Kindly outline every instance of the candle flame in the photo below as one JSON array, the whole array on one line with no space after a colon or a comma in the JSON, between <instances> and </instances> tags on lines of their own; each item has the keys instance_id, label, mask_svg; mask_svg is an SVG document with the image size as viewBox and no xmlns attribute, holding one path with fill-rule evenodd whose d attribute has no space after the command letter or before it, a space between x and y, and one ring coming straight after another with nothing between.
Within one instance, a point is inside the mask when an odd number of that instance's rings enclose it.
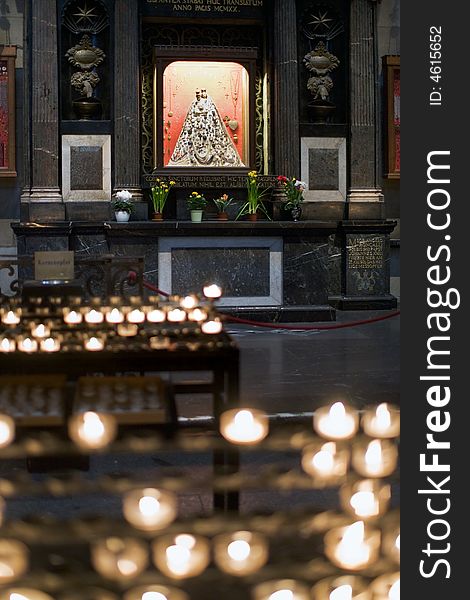
<instances>
[{"instance_id":1,"label":"candle flame","mask_svg":"<svg viewBox=\"0 0 470 600\"><path fill-rule=\"evenodd\" d=\"M227 550L228 555L235 561L243 561L247 560L251 552L251 548L248 542L241 540L235 540L228 545Z\"/></svg>"},{"instance_id":2,"label":"candle flame","mask_svg":"<svg viewBox=\"0 0 470 600\"><path fill-rule=\"evenodd\" d=\"M69 324L76 324L81 322L82 320L82 315L76 311L72 310L65 316L64 317L64 321Z\"/></svg>"},{"instance_id":3,"label":"candle flame","mask_svg":"<svg viewBox=\"0 0 470 600\"><path fill-rule=\"evenodd\" d=\"M400 550L400 535L399 533L395 541L395 545L398 550Z\"/></svg>"},{"instance_id":4,"label":"candle flame","mask_svg":"<svg viewBox=\"0 0 470 600\"><path fill-rule=\"evenodd\" d=\"M0 350L4 352L6 352L10 351L11 345L11 341L7 338L3 338L1 342L0 343Z\"/></svg>"},{"instance_id":5,"label":"candle flame","mask_svg":"<svg viewBox=\"0 0 470 600\"><path fill-rule=\"evenodd\" d=\"M195 307L197 303L197 298L194 296L186 296L181 302L181 306L186 309L191 309Z\"/></svg>"},{"instance_id":6,"label":"candle flame","mask_svg":"<svg viewBox=\"0 0 470 600\"><path fill-rule=\"evenodd\" d=\"M42 338L46 336L48 332L48 330L45 326L44 324L40 324L35 328L33 329L32 333L35 337L39 337Z\"/></svg>"},{"instance_id":7,"label":"candle flame","mask_svg":"<svg viewBox=\"0 0 470 600\"><path fill-rule=\"evenodd\" d=\"M344 418L346 414L346 410L344 404L341 402L335 402L331 407L329 413L329 415L331 419L342 419Z\"/></svg>"},{"instance_id":8,"label":"candle flame","mask_svg":"<svg viewBox=\"0 0 470 600\"><path fill-rule=\"evenodd\" d=\"M140 323L144 321L145 319L145 313L142 311L138 309L134 309L127 315L127 319L129 323Z\"/></svg>"},{"instance_id":9,"label":"candle flame","mask_svg":"<svg viewBox=\"0 0 470 600\"><path fill-rule=\"evenodd\" d=\"M397 579L393 585L391 587L388 594L388 599L391 600L400 600L400 579Z\"/></svg>"},{"instance_id":10,"label":"candle flame","mask_svg":"<svg viewBox=\"0 0 470 600\"><path fill-rule=\"evenodd\" d=\"M167 596L159 592L152 591L148 591L143 593L141 600L168 600Z\"/></svg>"},{"instance_id":11,"label":"candle flame","mask_svg":"<svg viewBox=\"0 0 470 600\"><path fill-rule=\"evenodd\" d=\"M135 562L130 559L121 558L117 562L117 566L122 575L127 576L135 574L137 572L138 568Z\"/></svg>"},{"instance_id":12,"label":"candle flame","mask_svg":"<svg viewBox=\"0 0 470 600\"><path fill-rule=\"evenodd\" d=\"M380 440L374 440L369 443L367 450L365 454L365 461L368 469L375 470L379 469L382 465L383 458L382 451L382 446Z\"/></svg>"},{"instance_id":13,"label":"candle flame","mask_svg":"<svg viewBox=\"0 0 470 600\"><path fill-rule=\"evenodd\" d=\"M180 534L175 537L175 544L178 546L186 548L186 549L191 550L195 547L196 543L196 539L192 535L188 534Z\"/></svg>"},{"instance_id":14,"label":"candle flame","mask_svg":"<svg viewBox=\"0 0 470 600\"><path fill-rule=\"evenodd\" d=\"M331 472L334 467L334 457L331 453L326 450L322 450L315 454L312 460L313 466L319 471L326 474Z\"/></svg>"},{"instance_id":15,"label":"candle flame","mask_svg":"<svg viewBox=\"0 0 470 600\"><path fill-rule=\"evenodd\" d=\"M329 600L352 600L352 593L353 591L351 585L341 585L330 593Z\"/></svg>"},{"instance_id":16,"label":"candle flame","mask_svg":"<svg viewBox=\"0 0 470 600\"><path fill-rule=\"evenodd\" d=\"M268 600L294 600L294 595L292 591L287 589L282 589L284 590L279 590L275 592L269 596Z\"/></svg>"},{"instance_id":17,"label":"candle flame","mask_svg":"<svg viewBox=\"0 0 470 600\"><path fill-rule=\"evenodd\" d=\"M383 404L378 405L376 411L376 420L375 422L376 426L382 429L386 429L390 427L391 423L391 414L388 408L386 403L381 403Z\"/></svg>"},{"instance_id":18,"label":"candle flame","mask_svg":"<svg viewBox=\"0 0 470 600\"><path fill-rule=\"evenodd\" d=\"M20 322L20 318L12 311L11 310L7 312L6 316L4 316L3 321L6 324L17 324Z\"/></svg>"},{"instance_id":19,"label":"candle flame","mask_svg":"<svg viewBox=\"0 0 470 600\"><path fill-rule=\"evenodd\" d=\"M252 413L248 410L240 410L234 417L234 425L238 427L251 427L254 422L254 418Z\"/></svg>"},{"instance_id":20,"label":"candle flame","mask_svg":"<svg viewBox=\"0 0 470 600\"><path fill-rule=\"evenodd\" d=\"M102 313L94 309L91 309L85 316L85 320L89 323L100 323L102 322L104 318Z\"/></svg>"},{"instance_id":21,"label":"candle flame","mask_svg":"<svg viewBox=\"0 0 470 600\"><path fill-rule=\"evenodd\" d=\"M84 440L95 442L102 438L105 432L105 428L103 423L98 414L90 411L83 414L83 423L79 429L80 435Z\"/></svg>"},{"instance_id":22,"label":"candle flame","mask_svg":"<svg viewBox=\"0 0 470 600\"><path fill-rule=\"evenodd\" d=\"M3 578L9 578L14 576L15 574L14 570L11 567L11 566L3 562L0 562L0 580Z\"/></svg>"},{"instance_id":23,"label":"candle flame","mask_svg":"<svg viewBox=\"0 0 470 600\"><path fill-rule=\"evenodd\" d=\"M143 496L139 501L139 509L143 516L147 517L151 517L157 515L160 510L160 502L155 498L151 496Z\"/></svg>"},{"instance_id":24,"label":"candle flame","mask_svg":"<svg viewBox=\"0 0 470 600\"><path fill-rule=\"evenodd\" d=\"M113 308L106 316L106 320L110 323L118 323L122 322L124 317L123 316L121 312L118 308Z\"/></svg>"},{"instance_id":25,"label":"candle flame","mask_svg":"<svg viewBox=\"0 0 470 600\"><path fill-rule=\"evenodd\" d=\"M374 493L371 491L359 491L354 494L351 498L350 503L355 512L357 516L362 517L368 517L380 514L379 513L379 503L376 499Z\"/></svg>"},{"instance_id":26,"label":"candle flame","mask_svg":"<svg viewBox=\"0 0 470 600\"><path fill-rule=\"evenodd\" d=\"M147 321L155 323L159 322L163 322L165 319L165 312L159 309L155 309L150 311L147 315Z\"/></svg>"},{"instance_id":27,"label":"candle flame","mask_svg":"<svg viewBox=\"0 0 470 600\"><path fill-rule=\"evenodd\" d=\"M220 320L211 320L203 323L201 327L202 332L208 334L217 334L221 332L222 330L222 324Z\"/></svg>"}]
</instances>

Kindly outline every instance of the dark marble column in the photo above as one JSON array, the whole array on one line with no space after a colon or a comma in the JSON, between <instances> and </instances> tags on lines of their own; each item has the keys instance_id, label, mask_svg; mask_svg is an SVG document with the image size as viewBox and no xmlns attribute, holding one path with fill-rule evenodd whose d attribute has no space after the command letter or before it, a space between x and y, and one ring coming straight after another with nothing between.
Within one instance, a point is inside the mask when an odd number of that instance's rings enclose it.
<instances>
[{"instance_id":1,"label":"dark marble column","mask_svg":"<svg viewBox=\"0 0 470 600\"><path fill-rule=\"evenodd\" d=\"M141 146L140 137L139 104L139 26L138 1L116 0L114 4L115 20L114 88L114 155L115 175L114 190L127 189L132 191L134 197L141 195L140 178Z\"/></svg>"},{"instance_id":2,"label":"dark marble column","mask_svg":"<svg viewBox=\"0 0 470 600\"><path fill-rule=\"evenodd\" d=\"M296 0L273 0L273 51L274 73L274 94L272 127L275 156L275 168L276 174L282 174L291 177L300 177L299 104L298 75Z\"/></svg>"},{"instance_id":3,"label":"dark marble column","mask_svg":"<svg viewBox=\"0 0 470 600\"><path fill-rule=\"evenodd\" d=\"M60 148L59 143L59 93L57 12L56 0L43 0L39 2L33 1L29 4L31 8L31 49L32 61L30 82L31 86L31 191L29 213L30 218L53 220L64 218L64 208L59 183Z\"/></svg>"},{"instance_id":4,"label":"dark marble column","mask_svg":"<svg viewBox=\"0 0 470 600\"><path fill-rule=\"evenodd\" d=\"M376 84L378 75L376 24L376 4L370 0L351 0L350 11L351 20L350 33L351 107L350 188L348 196L350 218L363 217L379 218L383 205L383 197L378 182L377 166L379 161L378 142L378 123L379 115Z\"/></svg>"}]
</instances>

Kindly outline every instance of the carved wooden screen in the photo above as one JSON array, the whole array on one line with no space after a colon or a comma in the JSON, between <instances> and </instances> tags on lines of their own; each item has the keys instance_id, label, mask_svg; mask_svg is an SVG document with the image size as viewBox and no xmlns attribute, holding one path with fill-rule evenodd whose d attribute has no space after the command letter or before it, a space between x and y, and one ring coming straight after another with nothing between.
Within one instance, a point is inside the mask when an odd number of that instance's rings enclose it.
<instances>
[{"instance_id":1,"label":"carved wooden screen","mask_svg":"<svg viewBox=\"0 0 470 600\"><path fill-rule=\"evenodd\" d=\"M383 56L383 66L385 95L385 103L386 125L385 132L386 136L385 143L386 156L385 171L385 177L392 179L396 179L400 178L400 56Z\"/></svg>"},{"instance_id":2,"label":"carved wooden screen","mask_svg":"<svg viewBox=\"0 0 470 600\"><path fill-rule=\"evenodd\" d=\"M15 69L16 47L12 46L0 47L0 177L12 177L17 176L15 162Z\"/></svg>"}]
</instances>

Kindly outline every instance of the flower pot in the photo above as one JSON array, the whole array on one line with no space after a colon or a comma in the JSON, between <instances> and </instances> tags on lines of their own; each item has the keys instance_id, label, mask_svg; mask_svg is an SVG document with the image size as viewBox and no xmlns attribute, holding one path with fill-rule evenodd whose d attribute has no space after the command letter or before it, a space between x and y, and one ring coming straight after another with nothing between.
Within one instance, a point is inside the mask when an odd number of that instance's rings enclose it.
<instances>
[{"instance_id":1,"label":"flower pot","mask_svg":"<svg viewBox=\"0 0 470 600\"><path fill-rule=\"evenodd\" d=\"M257 213L249 213L248 216L248 220L254 222L256 222L258 217Z\"/></svg>"},{"instance_id":2,"label":"flower pot","mask_svg":"<svg viewBox=\"0 0 470 600\"><path fill-rule=\"evenodd\" d=\"M291 208L291 214L293 221L297 221L301 218L302 210L301 206L295 206Z\"/></svg>"},{"instance_id":3,"label":"flower pot","mask_svg":"<svg viewBox=\"0 0 470 600\"><path fill-rule=\"evenodd\" d=\"M194 222L202 222L203 210L192 210L190 211L191 217L191 221Z\"/></svg>"},{"instance_id":4,"label":"flower pot","mask_svg":"<svg viewBox=\"0 0 470 600\"><path fill-rule=\"evenodd\" d=\"M228 214L225 212L219 212L218 215L217 219L220 221L227 221L228 219Z\"/></svg>"},{"instance_id":5,"label":"flower pot","mask_svg":"<svg viewBox=\"0 0 470 600\"><path fill-rule=\"evenodd\" d=\"M116 211L115 213L115 217L117 222L128 222L130 218L130 213L126 211Z\"/></svg>"},{"instance_id":6,"label":"flower pot","mask_svg":"<svg viewBox=\"0 0 470 600\"><path fill-rule=\"evenodd\" d=\"M163 221L163 214L160 212L154 212L152 218L153 221Z\"/></svg>"}]
</instances>

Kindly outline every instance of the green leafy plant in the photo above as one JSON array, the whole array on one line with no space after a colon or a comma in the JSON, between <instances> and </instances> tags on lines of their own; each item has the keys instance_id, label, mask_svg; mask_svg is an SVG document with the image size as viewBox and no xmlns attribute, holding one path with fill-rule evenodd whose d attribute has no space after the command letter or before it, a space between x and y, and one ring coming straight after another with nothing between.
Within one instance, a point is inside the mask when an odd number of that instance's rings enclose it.
<instances>
[{"instance_id":1,"label":"green leafy plant","mask_svg":"<svg viewBox=\"0 0 470 600\"><path fill-rule=\"evenodd\" d=\"M218 198L214 199L213 200L213 201L216 206L219 213L226 212L226 209L232 204L233 200L234 199L230 197L226 194L224 194Z\"/></svg>"},{"instance_id":2,"label":"green leafy plant","mask_svg":"<svg viewBox=\"0 0 470 600\"><path fill-rule=\"evenodd\" d=\"M295 178L290 179L282 175L277 177L278 181L282 187L285 193L286 199L284 202L284 208L289 209L297 207L298 205L302 203L304 199L303 194L307 186L304 182L300 181Z\"/></svg>"},{"instance_id":3,"label":"green leafy plant","mask_svg":"<svg viewBox=\"0 0 470 600\"><path fill-rule=\"evenodd\" d=\"M157 178L156 183L151 189L152 200L155 213L162 213L168 197L169 192L176 182L172 180L168 182Z\"/></svg>"},{"instance_id":4,"label":"green leafy plant","mask_svg":"<svg viewBox=\"0 0 470 600\"><path fill-rule=\"evenodd\" d=\"M189 210L204 210L208 203L206 198L201 194L195 191L194 190L187 199L187 203Z\"/></svg>"},{"instance_id":5,"label":"green leafy plant","mask_svg":"<svg viewBox=\"0 0 470 600\"><path fill-rule=\"evenodd\" d=\"M134 204L132 198L132 194L127 190L123 190L116 193L116 198L113 202L113 208L115 212L120 212L118 211L126 212L130 214L134 211Z\"/></svg>"},{"instance_id":6,"label":"green leafy plant","mask_svg":"<svg viewBox=\"0 0 470 600\"><path fill-rule=\"evenodd\" d=\"M236 218L236 220L240 217L246 214L256 214L258 211L263 213L271 221L263 202L263 198L269 193L270 188L261 189L257 172L253 170L247 174L247 200L240 210Z\"/></svg>"}]
</instances>

